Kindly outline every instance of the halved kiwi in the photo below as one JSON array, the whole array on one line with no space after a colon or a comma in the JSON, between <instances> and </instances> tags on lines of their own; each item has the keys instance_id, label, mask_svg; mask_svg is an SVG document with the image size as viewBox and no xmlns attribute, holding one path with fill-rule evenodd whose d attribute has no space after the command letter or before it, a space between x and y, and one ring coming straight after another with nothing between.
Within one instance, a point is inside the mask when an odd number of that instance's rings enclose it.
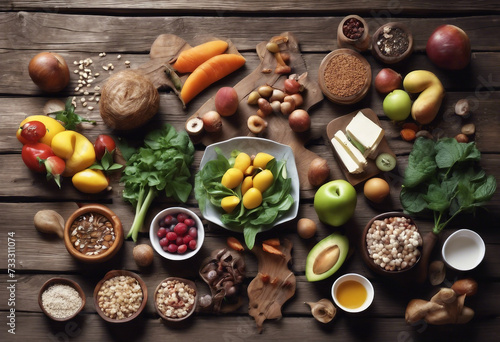
<instances>
[{"instance_id":1,"label":"halved kiwi","mask_svg":"<svg viewBox=\"0 0 500 342\"><path fill-rule=\"evenodd\" d=\"M396 157L388 153L385 152L378 155L375 162L378 169L382 171L390 171L394 169L397 163Z\"/></svg>"}]
</instances>

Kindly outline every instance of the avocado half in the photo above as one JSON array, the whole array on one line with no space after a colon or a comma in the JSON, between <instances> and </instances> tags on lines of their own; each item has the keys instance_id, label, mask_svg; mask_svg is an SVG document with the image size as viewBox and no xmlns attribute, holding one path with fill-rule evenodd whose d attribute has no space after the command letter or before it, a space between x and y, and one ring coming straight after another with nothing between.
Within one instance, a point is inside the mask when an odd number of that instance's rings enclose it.
<instances>
[{"instance_id":1,"label":"avocado half","mask_svg":"<svg viewBox=\"0 0 500 342\"><path fill-rule=\"evenodd\" d=\"M305 271L307 280L311 282L323 280L334 274L341 266L345 260L349 249L349 242L346 236L339 233L332 233L332 234L323 239L314 246L309 253L307 258Z\"/></svg>"}]
</instances>

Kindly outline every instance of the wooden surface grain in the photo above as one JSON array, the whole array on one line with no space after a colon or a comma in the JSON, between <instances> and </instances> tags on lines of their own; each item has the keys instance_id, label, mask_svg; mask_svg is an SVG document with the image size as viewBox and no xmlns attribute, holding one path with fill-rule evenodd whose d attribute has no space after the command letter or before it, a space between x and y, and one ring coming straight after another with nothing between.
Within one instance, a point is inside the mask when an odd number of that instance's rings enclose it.
<instances>
[{"instance_id":1,"label":"wooden surface grain","mask_svg":"<svg viewBox=\"0 0 500 342\"><path fill-rule=\"evenodd\" d=\"M297 39L310 77L317 80L319 65L326 54L337 48L336 29L342 18L353 13L363 16L372 32L388 21L403 21L414 34L415 51L409 59L392 67L403 75L415 69L431 70L440 78L447 92L438 117L428 128L437 136L455 136L464 122L453 114L453 106L459 99L468 98L473 106L471 120L476 126L475 142L482 154L481 165L500 181L500 35L500 8L497 1L460 1L450 5L443 2L402 0L398 1L259 1L248 2L215 0L200 2L170 1L166 2L125 0L91 2L9 0L0 2L0 54L2 63L0 82L0 248L0 341L96 341L206 340L240 341L324 340L362 341L500 341L500 259L497 254L500 247L500 195L498 191L478 217L462 216L442 233L432 257L440 260L440 249L446 237L459 228L472 228L482 236L486 244L486 255L482 265L470 272L448 271L444 287L463 277L474 277L479 283L478 295L466 299L466 305L474 309L477 314L469 324L456 326L407 325L404 320L404 311L411 298L427 299L439 289L428 285L406 287L374 274L365 266L358 252L361 231L370 218L381 212L401 209L399 198L401 179L413 144L400 140L398 125L383 116L382 97L372 88L361 102L348 106L336 105L326 99L311 109L312 124L306 148L326 159L331 167L331 180L344 177L326 137L325 127L332 120L361 108L371 108L379 117L389 145L396 154L399 164L395 171L384 175L391 185L390 199L380 205L369 203L362 194L362 184L356 186L358 203L354 217L342 227L335 229L319 222L313 206L314 188L302 188L298 218L260 235L259 239L278 237L293 241L291 269L297 279L297 292L283 307L283 319L264 322L263 334L258 334L254 321L248 314L248 298L235 313L216 315L199 312L183 326L171 326L160 321L150 299L143 314L134 322L123 325L108 325L96 314L92 298L93 289L105 273L112 269L127 269L139 273L152 293L160 281L168 276L184 277L195 280L201 293L210 292L198 275L199 265L213 250L224 247L227 236L243 237L204 221L206 239L200 253L189 261L177 263L165 261L156 254L152 266L145 269L137 266L131 257L135 242L128 241L113 259L103 264L88 265L77 262L67 252L62 241L39 233L33 228L33 216L40 209L54 209L66 219L77 207L77 203L96 202L105 204L115 211L128 231L133 219L134 209L123 201L117 174L112 179L112 191L96 195L82 194L73 188L69 179L64 179L62 190L26 168L21 159L21 145L14 136L18 125L28 115L39 114L48 99L82 98L74 90L77 85L73 62L92 57L92 70L101 74L89 90L94 95L94 85L101 86L110 73L101 67L113 62L116 71L124 69L127 59L133 69L149 60L149 50L156 37L165 33L177 35L193 46L208 36L229 38L247 61L244 67L205 90L184 109L172 92L160 91L160 110L150 123L126 137L138 141L149 130L166 121L181 130L187 118L198 110L222 86L232 86L251 73L260 63L255 46L282 32L292 32ZM376 292L374 304L365 312L355 315L339 312L332 323L324 325L314 320L305 302L331 297L331 285L338 275L350 272L361 273L372 281ZM464 70L451 72L439 69L430 62L425 53L426 40L436 27L447 22L465 29L470 38L472 47L472 63ZM82 313L69 323L55 323L44 316L37 303L38 290L46 280L55 276L67 277L79 282L87 296L87 303ZM305 264L308 252L314 244L337 229L350 238L352 254L338 272L327 280L311 283L305 279ZM40 51L56 51L70 64L71 84L60 93L50 95L41 92L28 77L27 64ZM99 134L120 135L104 126L95 102L93 111L77 106L77 112L85 118L96 120L97 126L85 126L79 130L93 141ZM296 235L296 221L306 216L319 224L316 236L308 241ZM8 287L8 233L15 233L15 292ZM165 207L177 204L170 199L158 198L147 214L145 232L153 216ZM247 266L246 286L258 273L256 257L247 250L244 255ZM386 66L364 52L374 75ZM197 171L204 149L203 144L197 144L192 172ZM8 333L9 313L15 307L15 335ZM423 233L432 230L431 220L420 219L416 222ZM196 201L192 195L185 206L200 214ZM149 243L148 233L140 233L139 243Z\"/></svg>"}]
</instances>

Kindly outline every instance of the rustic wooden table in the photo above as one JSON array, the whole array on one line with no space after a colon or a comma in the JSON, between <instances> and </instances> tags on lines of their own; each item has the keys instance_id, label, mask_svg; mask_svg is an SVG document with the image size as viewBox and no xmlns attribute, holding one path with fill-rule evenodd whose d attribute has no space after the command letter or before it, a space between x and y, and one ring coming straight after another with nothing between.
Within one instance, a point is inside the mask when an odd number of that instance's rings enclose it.
<instances>
[{"instance_id":1,"label":"rustic wooden table","mask_svg":"<svg viewBox=\"0 0 500 342\"><path fill-rule=\"evenodd\" d=\"M201 94L184 111L174 93L162 91L160 109L152 124L167 122L182 130L186 119L223 85L234 85L259 65L256 45L282 32L293 32L298 40L311 77L317 79L319 63L327 53L337 48L336 31L340 20L347 14L360 14L368 23L371 32L388 21L405 22L414 34L415 51L409 60L393 67L403 75L414 69L429 69L440 78L447 91L438 119L428 127L436 134L453 137L460 130L461 122L452 112L457 99L468 98L472 104L472 120L478 129L474 139L482 153L482 166L500 181L500 116L498 112L500 97L500 8L497 1L458 2L447 4L431 1L273 1L210 1L200 2L170 1L166 2L125 0L92 2L8 0L0 3L0 43L2 66L0 82L0 219L2 226L0 237L0 308L1 316L0 341L68 341L200 340L248 341L255 340L430 341L498 341L500 337L500 274L499 247L500 195L496 193L485 211L475 218L465 216L453 222L440 237L433 259L438 259L443 240L457 228L471 228L480 233L486 244L486 258L475 271L460 273L449 270L445 285L463 277L474 277L479 283L479 293L465 302L477 312L470 324L459 326L407 325L404 319L405 307L411 298L427 298L438 289L427 284L411 290L373 274L363 263L357 250L333 277L317 283L307 282L304 271L307 253L315 243L335 230L320 223L313 207L314 188L301 190L299 217L309 217L320 225L316 236L308 241L300 239L295 232L296 220L261 235L263 239L278 236L293 241L292 269L297 278L297 294L284 305L282 320L265 322L262 334L258 334L254 321L247 313L247 300L237 312L218 315L198 314L184 327L170 327L159 322L151 298L142 316L128 325L108 325L96 314L92 300L93 287L109 269L126 269L140 273L152 294L159 281L168 276L178 276L196 280L202 292L208 292L198 275L199 263L215 249L224 247L229 231L205 222L206 240L197 257L185 262L167 262L156 255L153 265L146 269L138 268L132 258L133 241L127 241L117 256L104 264L88 266L75 261L67 252L61 240L40 234L33 228L33 216L39 209L55 209L67 219L80 202L100 202L117 212L127 231L133 219L133 208L121 199L121 186L113 179L113 190L105 195L90 196L79 193L65 179L62 190L27 169L21 159L21 145L14 136L19 123L27 115L41 113L45 103L51 96L41 92L28 77L28 62L36 53L49 50L61 53L72 68L73 62L92 57L95 70L101 73L98 85L110 74L100 67L113 62L116 71L124 68L127 59L133 68L147 61L150 47L157 36L164 33L174 34L192 43L198 36L207 34L230 39L247 60L244 67ZM382 97L372 88L364 100L352 106L334 105L326 99L312 110L311 140L306 147L327 159L332 170L331 179L344 178L326 139L325 125L333 119L362 108L372 108L379 116L390 146L397 155L398 170L386 175L391 185L391 200L379 206L369 204L358 185L358 203L354 217L340 229L355 238L369 219L380 212L401 209L399 199L400 181L413 143L401 141L397 126L382 114ZM315 321L304 303L330 297L330 288L337 275L355 271L368 277L375 287L375 301L368 311L354 316L340 312L332 323L324 325ZM426 40L435 27L446 23L457 25L467 31L472 44L472 62L465 70L453 72L440 70L429 61L425 53ZM46 280L55 276L63 276L77 281L86 292L87 302L83 312L70 322L58 323L48 320L37 304L37 292ZM117 135L104 125L95 104L93 112L78 105L77 111L85 117L97 120L97 126L81 130L92 140L102 133ZM257 274L257 262L251 252L245 252L248 274L246 284ZM54 97L63 100L74 95L78 77L71 73L71 85ZM176 203L164 199L153 203L147 222L160 210ZM386 66L364 52L374 74ZM197 170L204 148L197 144L193 171ZM431 230L431 221L417 220L423 232ZM196 200L192 196L185 206L199 213ZM144 232L138 242L150 243ZM8 267L15 270L13 279L8 277ZM13 261L7 253L8 249L16 255Z\"/></svg>"}]
</instances>

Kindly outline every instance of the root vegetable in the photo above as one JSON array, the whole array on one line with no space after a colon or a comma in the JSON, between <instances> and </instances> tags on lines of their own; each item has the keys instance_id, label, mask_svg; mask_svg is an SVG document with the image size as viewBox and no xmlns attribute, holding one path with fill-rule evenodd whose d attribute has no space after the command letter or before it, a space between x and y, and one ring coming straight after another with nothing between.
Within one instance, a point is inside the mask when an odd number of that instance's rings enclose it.
<instances>
[{"instance_id":1,"label":"root vegetable","mask_svg":"<svg viewBox=\"0 0 500 342\"><path fill-rule=\"evenodd\" d=\"M297 232L300 237L304 239L308 239L313 237L316 233L317 227L316 223L312 220L307 218L302 218L298 221L297 226Z\"/></svg>"},{"instance_id":2,"label":"root vegetable","mask_svg":"<svg viewBox=\"0 0 500 342\"><path fill-rule=\"evenodd\" d=\"M145 244L138 244L140 245L136 245L133 249L133 256L134 260L138 266L142 267L146 267L150 265L153 262L154 254L153 248L149 245Z\"/></svg>"},{"instance_id":3,"label":"root vegetable","mask_svg":"<svg viewBox=\"0 0 500 342\"><path fill-rule=\"evenodd\" d=\"M329 323L335 317L336 313L336 309L333 304L330 300L324 298L316 302L305 302L305 304L309 305L311 309L312 314L315 319L322 323Z\"/></svg>"},{"instance_id":4,"label":"root vegetable","mask_svg":"<svg viewBox=\"0 0 500 342\"><path fill-rule=\"evenodd\" d=\"M323 184L328 178L330 174L330 169L326 160L318 157L313 160L310 165L308 171L308 178L309 182L312 186L317 187Z\"/></svg>"},{"instance_id":5,"label":"root vegetable","mask_svg":"<svg viewBox=\"0 0 500 342\"><path fill-rule=\"evenodd\" d=\"M60 238L64 238L64 229L65 221L61 215L57 212L53 210L40 210L35 214L34 219L34 225L37 230L43 233L50 234L57 234Z\"/></svg>"},{"instance_id":6,"label":"root vegetable","mask_svg":"<svg viewBox=\"0 0 500 342\"><path fill-rule=\"evenodd\" d=\"M130 130L143 125L153 117L158 112L160 99L158 91L148 79L137 72L130 70L122 70L109 78L104 85L102 89L101 98L99 102L99 108L101 116L105 124L112 129L123 130Z\"/></svg>"},{"instance_id":7,"label":"root vegetable","mask_svg":"<svg viewBox=\"0 0 500 342\"><path fill-rule=\"evenodd\" d=\"M203 126L206 131L210 133L214 133L219 132L222 128L222 123L221 118L219 113L215 111L209 111L202 116Z\"/></svg>"}]
</instances>

